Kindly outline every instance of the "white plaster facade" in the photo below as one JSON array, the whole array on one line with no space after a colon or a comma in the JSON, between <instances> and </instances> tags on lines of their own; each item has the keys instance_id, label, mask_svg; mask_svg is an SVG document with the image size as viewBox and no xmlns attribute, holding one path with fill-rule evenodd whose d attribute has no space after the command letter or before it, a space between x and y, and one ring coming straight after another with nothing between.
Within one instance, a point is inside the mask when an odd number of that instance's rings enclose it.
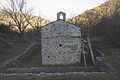
<instances>
[{"instance_id":1,"label":"white plaster facade","mask_svg":"<svg viewBox=\"0 0 120 80\"><path fill-rule=\"evenodd\" d=\"M72 65L80 63L81 55L81 28L74 25L65 21L65 18L66 14L62 12L59 12L57 15L57 21L56 21L45 26L41 27L41 49L42 61L42 65ZM60 19L60 15L62 14L63 15L63 19Z\"/></svg>"}]
</instances>

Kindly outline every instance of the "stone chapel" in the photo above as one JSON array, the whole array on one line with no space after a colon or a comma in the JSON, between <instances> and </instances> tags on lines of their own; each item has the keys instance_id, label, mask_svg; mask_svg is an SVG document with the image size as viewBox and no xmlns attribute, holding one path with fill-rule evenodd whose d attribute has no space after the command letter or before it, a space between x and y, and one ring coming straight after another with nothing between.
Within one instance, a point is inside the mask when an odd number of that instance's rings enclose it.
<instances>
[{"instance_id":1,"label":"stone chapel","mask_svg":"<svg viewBox=\"0 0 120 80\"><path fill-rule=\"evenodd\" d=\"M42 61L42 65L66 65L64 66L69 65L75 65L80 63L81 57L81 28L76 26L75 25L70 23L64 20L66 20L66 14L64 12L60 12L58 13L57 14L57 20L53 22L42 27L41 28L41 49Z\"/></svg>"}]
</instances>

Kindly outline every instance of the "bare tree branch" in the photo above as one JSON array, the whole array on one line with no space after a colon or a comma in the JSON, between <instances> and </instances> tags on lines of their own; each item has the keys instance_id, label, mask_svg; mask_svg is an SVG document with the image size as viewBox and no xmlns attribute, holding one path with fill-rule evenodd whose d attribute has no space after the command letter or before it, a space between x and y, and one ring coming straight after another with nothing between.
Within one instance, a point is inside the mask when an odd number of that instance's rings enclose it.
<instances>
[{"instance_id":1,"label":"bare tree branch","mask_svg":"<svg viewBox=\"0 0 120 80\"><path fill-rule=\"evenodd\" d=\"M6 1L7 5L8 6L3 6L2 8L3 12L9 16L13 22L12 26L13 25L17 25L16 26L19 30L20 33L23 33L30 23L31 18L32 20L31 16L33 15L30 15L29 14L33 9L28 10L27 7L27 0L8 0ZM28 14L29 16L28 18Z\"/></svg>"}]
</instances>

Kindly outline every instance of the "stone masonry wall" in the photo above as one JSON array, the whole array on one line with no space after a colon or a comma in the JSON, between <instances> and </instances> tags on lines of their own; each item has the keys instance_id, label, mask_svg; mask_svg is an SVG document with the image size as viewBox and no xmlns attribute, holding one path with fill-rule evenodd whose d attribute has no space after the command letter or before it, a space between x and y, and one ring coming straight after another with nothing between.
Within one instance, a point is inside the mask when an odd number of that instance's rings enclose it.
<instances>
[{"instance_id":1,"label":"stone masonry wall","mask_svg":"<svg viewBox=\"0 0 120 80\"><path fill-rule=\"evenodd\" d=\"M42 65L71 65L78 64L80 63L81 53L81 32L79 27L77 27L74 25L61 20L60 20L58 21L57 21L53 23L48 25L41 28L41 42L42 54L41 52L42 56Z\"/></svg>"}]
</instances>

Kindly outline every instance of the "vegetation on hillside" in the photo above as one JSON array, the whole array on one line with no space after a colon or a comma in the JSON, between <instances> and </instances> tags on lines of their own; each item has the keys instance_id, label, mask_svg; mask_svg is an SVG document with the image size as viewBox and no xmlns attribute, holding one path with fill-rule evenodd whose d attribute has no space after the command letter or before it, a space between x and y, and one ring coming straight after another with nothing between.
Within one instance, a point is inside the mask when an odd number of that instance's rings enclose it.
<instances>
[{"instance_id":1,"label":"vegetation on hillside","mask_svg":"<svg viewBox=\"0 0 120 80\"><path fill-rule=\"evenodd\" d=\"M70 19L67 19L67 21L72 23L75 24L76 24L81 27L91 27L97 24L104 18L110 18L114 15L116 15L120 14L120 0L109 0L109 1L97 7L90 10L88 10L79 15L74 17Z\"/></svg>"},{"instance_id":2,"label":"vegetation on hillside","mask_svg":"<svg viewBox=\"0 0 120 80\"><path fill-rule=\"evenodd\" d=\"M77 25L78 26L79 26L83 28L85 27L89 28L90 36L91 37L102 37L105 42L110 43L115 43L113 44L117 47L119 47L120 43L119 40L120 42L119 34L120 36L120 0L109 0L109 1L97 7L90 10L88 10L79 15L72 18L73 19L68 19L67 21Z\"/></svg>"}]
</instances>

